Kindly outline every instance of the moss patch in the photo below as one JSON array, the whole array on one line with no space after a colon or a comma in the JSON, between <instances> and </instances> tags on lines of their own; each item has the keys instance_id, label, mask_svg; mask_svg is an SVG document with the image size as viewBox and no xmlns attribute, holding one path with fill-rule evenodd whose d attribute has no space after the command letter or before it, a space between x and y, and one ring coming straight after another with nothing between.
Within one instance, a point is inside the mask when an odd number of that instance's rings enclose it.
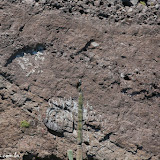
<instances>
[{"instance_id":1,"label":"moss patch","mask_svg":"<svg viewBox=\"0 0 160 160\"><path fill-rule=\"evenodd\" d=\"M147 4L143 1L138 2L143 5L145 5Z\"/></svg>"}]
</instances>

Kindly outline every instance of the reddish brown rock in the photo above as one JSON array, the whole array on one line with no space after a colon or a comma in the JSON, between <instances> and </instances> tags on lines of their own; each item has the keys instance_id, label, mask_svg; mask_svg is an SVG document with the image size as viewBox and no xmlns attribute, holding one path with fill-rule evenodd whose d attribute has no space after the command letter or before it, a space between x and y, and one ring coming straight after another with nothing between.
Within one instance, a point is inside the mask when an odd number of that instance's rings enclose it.
<instances>
[{"instance_id":1,"label":"reddish brown rock","mask_svg":"<svg viewBox=\"0 0 160 160\"><path fill-rule=\"evenodd\" d=\"M69 1L54 4L47 1L42 3L33 1L31 5L25 2L4 0L0 2L0 34L1 38L0 47L0 150L0 158L17 159L29 160L30 159L67 159L67 150L72 149L76 154L76 111L73 109L75 104L68 104L62 105L67 99L76 103L78 98L78 94L76 86L80 78L82 81L82 88L84 95L84 108L86 109L84 123L84 159L145 159L158 160L160 157L159 153L160 147L160 122L159 118L160 108L160 67L159 60L160 47L159 43L160 37L160 32L159 25L157 21L159 11L153 6L152 11L150 6L144 11L143 6L130 9L129 16L122 18L129 9L119 4L119 7L109 5L105 8L107 2L104 3L97 1L95 6L88 1L86 5L83 1L76 2L72 2L72 10L67 10L70 8ZM50 121L52 126L56 123L61 128L56 130L45 122L46 117L46 110L50 107L54 107ZM118 10L111 20L107 19L106 10L115 12L116 8ZM53 97L60 109L56 112L57 108L48 104ZM25 119L29 124L29 128L23 128L20 123ZM79 6L84 6L84 11L79 10ZM139 14L139 8L143 9L143 13ZM85 4L89 9L86 15ZM116 16L121 13L121 20ZM143 17L145 12L149 17ZM105 13L98 14L100 10ZM129 17L131 21L126 24ZM118 21L112 23L112 19ZM131 11L135 16L132 17Z\"/></svg>"}]
</instances>

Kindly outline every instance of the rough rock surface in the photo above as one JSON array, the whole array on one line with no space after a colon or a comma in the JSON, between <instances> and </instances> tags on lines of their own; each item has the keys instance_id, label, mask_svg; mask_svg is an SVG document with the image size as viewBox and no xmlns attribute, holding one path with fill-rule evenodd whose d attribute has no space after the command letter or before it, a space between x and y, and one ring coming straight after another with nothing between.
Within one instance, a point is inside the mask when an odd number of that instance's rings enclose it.
<instances>
[{"instance_id":1,"label":"rough rock surface","mask_svg":"<svg viewBox=\"0 0 160 160\"><path fill-rule=\"evenodd\" d=\"M0 133L0 158L9 159L21 159L25 160L38 159L52 159L57 160L67 159L67 150L72 149L76 154L76 126L77 104L78 94L76 86L79 79L82 79L82 88L84 96L84 134L83 153L85 159L114 160L138 160L156 160L160 159L160 58L160 10L158 1L148 1L147 5L138 4L134 6L129 6L119 1L110 2L103 0L66 1L60 0L56 1L42 0L1 0L0 3ZM24 119L30 123L29 128L23 128L20 124Z\"/></svg>"}]
</instances>

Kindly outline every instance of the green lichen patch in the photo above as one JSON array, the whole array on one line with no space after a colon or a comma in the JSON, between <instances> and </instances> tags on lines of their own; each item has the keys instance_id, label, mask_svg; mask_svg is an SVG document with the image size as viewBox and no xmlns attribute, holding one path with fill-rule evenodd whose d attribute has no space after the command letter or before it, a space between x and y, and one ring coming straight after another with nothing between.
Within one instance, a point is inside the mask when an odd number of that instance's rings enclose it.
<instances>
[{"instance_id":1,"label":"green lichen patch","mask_svg":"<svg viewBox=\"0 0 160 160\"><path fill-rule=\"evenodd\" d=\"M29 128L30 124L30 123L25 120L23 120L22 122L21 120L20 126L24 128Z\"/></svg>"}]
</instances>

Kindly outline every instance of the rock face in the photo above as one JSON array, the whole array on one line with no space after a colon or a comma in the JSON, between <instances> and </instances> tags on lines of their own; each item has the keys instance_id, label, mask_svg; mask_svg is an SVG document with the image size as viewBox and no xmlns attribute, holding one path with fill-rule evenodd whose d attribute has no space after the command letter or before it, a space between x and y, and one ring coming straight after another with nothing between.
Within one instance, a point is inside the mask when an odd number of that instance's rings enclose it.
<instances>
[{"instance_id":1,"label":"rock face","mask_svg":"<svg viewBox=\"0 0 160 160\"><path fill-rule=\"evenodd\" d=\"M97 1L88 0L82 1L50 1L46 0L40 1L28 0L0 0L0 7L0 105L0 158L29 160L34 159L56 159L61 160L67 159L67 150L72 149L75 157L76 150L77 102L78 98L77 83L81 78L82 82L82 89L84 96L83 155L85 159L111 160L132 159L156 160L160 159L160 121L159 117L160 109L160 43L160 16L159 2L155 1L153 3L149 1L147 5L138 4L134 6L130 6L120 1L114 1L114 3L105 0ZM25 119L29 124L29 128L25 128L20 125Z\"/></svg>"}]
</instances>

